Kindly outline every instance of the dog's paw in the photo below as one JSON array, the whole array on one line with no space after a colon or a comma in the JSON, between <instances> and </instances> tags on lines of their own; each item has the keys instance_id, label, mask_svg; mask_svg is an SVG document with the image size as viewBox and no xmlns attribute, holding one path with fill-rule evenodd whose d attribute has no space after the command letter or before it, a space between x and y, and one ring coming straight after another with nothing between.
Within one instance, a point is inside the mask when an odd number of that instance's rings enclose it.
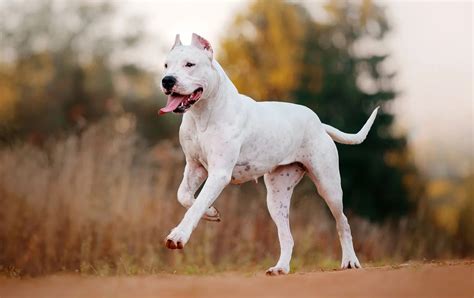
<instances>
[{"instance_id":1,"label":"dog's paw","mask_svg":"<svg viewBox=\"0 0 474 298\"><path fill-rule=\"evenodd\" d=\"M219 211L214 207L212 205L201 218L208 221L216 222L220 222L221 220Z\"/></svg>"},{"instance_id":2,"label":"dog's paw","mask_svg":"<svg viewBox=\"0 0 474 298\"><path fill-rule=\"evenodd\" d=\"M272 267L267 270L266 273L267 276L272 276L285 275L289 273L289 269L275 266L276 267Z\"/></svg>"},{"instance_id":3,"label":"dog's paw","mask_svg":"<svg viewBox=\"0 0 474 298\"><path fill-rule=\"evenodd\" d=\"M347 258L343 258L342 262L341 263L341 269L357 269L362 268L359 261L356 256L352 256L354 257Z\"/></svg>"},{"instance_id":4,"label":"dog's paw","mask_svg":"<svg viewBox=\"0 0 474 298\"><path fill-rule=\"evenodd\" d=\"M166 237L165 242L165 246L170 249L183 249L184 245L188 242L188 238L187 236L186 238L184 233L176 229L175 229Z\"/></svg>"}]
</instances>

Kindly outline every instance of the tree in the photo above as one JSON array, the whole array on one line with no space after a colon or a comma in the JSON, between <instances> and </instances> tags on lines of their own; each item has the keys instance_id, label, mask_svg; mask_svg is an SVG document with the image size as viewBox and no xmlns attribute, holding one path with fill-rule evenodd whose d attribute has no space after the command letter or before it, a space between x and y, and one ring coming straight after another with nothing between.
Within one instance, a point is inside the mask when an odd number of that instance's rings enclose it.
<instances>
[{"instance_id":1,"label":"tree","mask_svg":"<svg viewBox=\"0 0 474 298\"><path fill-rule=\"evenodd\" d=\"M160 96L155 84L153 75L136 65L123 62L119 56L125 52L130 51L141 41L142 32L129 23L126 31L119 34L114 32L112 25L116 22L115 15L116 8L107 1L59 1L55 0L15 1L0 2L0 34L1 38L0 49L0 142L8 142L16 138L40 144L49 137L73 131L80 131L88 124L98 120L107 115L128 111L140 115L137 119L138 125L146 135L154 138L167 131L167 119L156 119L156 107L152 107L153 101Z\"/></svg>"},{"instance_id":2,"label":"tree","mask_svg":"<svg viewBox=\"0 0 474 298\"><path fill-rule=\"evenodd\" d=\"M290 98L292 90L296 88L301 67L299 59L294 58L301 55L302 49L300 45L304 37L302 29L306 20L301 20L298 6L283 4L279 1L255 1L250 7L248 12L237 16L226 34L226 38L222 40L223 51L219 58L220 62L226 65L226 71L230 74L241 91L255 98L281 100Z\"/></svg>"},{"instance_id":3,"label":"tree","mask_svg":"<svg viewBox=\"0 0 474 298\"><path fill-rule=\"evenodd\" d=\"M409 178L417 177L416 169L411 162L405 136L395 136L393 132L393 116L389 111L389 104L397 97L392 85L394 74L384 71L384 62L389 54L383 53L361 55L356 49L362 42L383 46L383 39L389 28L383 9L365 0L360 5L347 1L330 0L324 7L330 21L323 22L314 21L304 6L290 2L257 0L244 12L236 17L229 29L230 33L222 42L223 52L220 59L241 92L249 94L258 100L274 100L277 95L280 100L289 100L308 106L316 112L322 121L348 132L357 132L377 105L382 107L366 141L360 146L338 145L345 207L373 220L380 220L390 217L398 217L408 212L414 195L419 194L419 179L414 178L416 186L406 184Z\"/></svg>"}]
</instances>

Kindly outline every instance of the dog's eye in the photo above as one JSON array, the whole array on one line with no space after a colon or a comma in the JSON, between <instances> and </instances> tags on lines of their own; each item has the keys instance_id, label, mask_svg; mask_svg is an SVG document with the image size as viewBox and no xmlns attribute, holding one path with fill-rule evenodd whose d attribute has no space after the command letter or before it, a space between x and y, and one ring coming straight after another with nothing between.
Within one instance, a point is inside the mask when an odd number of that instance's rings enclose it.
<instances>
[{"instance_id":1,"label":"dog's eye","mask_svg":"<svg viewBox=\"0 0 474 298\"><path fill-rule=\"evenodd\" d=\"M168 66L165 62L164 67L165 68L169 67Z\"/></svg>"},{"instance_id":2,"label":"dog's eye","mask_svg":"<svg viewBox=\"0 0 474 298\"><path fill-rule=\"evenodd\" d=\"M192 67L196 65L193 63L188 62L188 64L187 62L185 66L188 67Z\"/></svg>"}]
</instances>

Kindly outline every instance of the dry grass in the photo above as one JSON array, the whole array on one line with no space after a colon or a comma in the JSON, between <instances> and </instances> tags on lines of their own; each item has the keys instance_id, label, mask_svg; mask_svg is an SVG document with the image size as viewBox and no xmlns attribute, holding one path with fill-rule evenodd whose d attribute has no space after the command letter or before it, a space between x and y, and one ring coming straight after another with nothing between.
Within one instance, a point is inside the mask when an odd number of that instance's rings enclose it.
<instances>
[{"instance_id":1,"label":"dry grass","mask_svg":"<svg viewBox=\"0 0 474 298\"><path fill-rule=\"evenodd\" d=\"M228 187L216 203L224 221L220 223L201 222L184 251L171 251L164 248L163 240L169 230L178 223L185 210L178 203L175 196L181 177L184 163L181 149L166 141L151 149L144 146L133 129L133 119L125 117L110 119L85 131L80 137L74 136L50 143L44 151L30 145L18 145L0 152L0 271L10 275L35 275L61 271L72 271L102 275L113 274L134 274L163 272L196 273L220 270L263 269L277 261L279 250L276 230L265 207L265 191L263 183ZM297 189L292 204L291 224L296 244L293 264L293 268L336 268L339 262L340 250L334 223L311 183L305 179ZM363 263L406 259L410 257L435 256L446 250L442 241L408 220L393 224L377 226L349 214L356 249ZM440 247L433 247L433 243L441 243Z\"/></svg>"}]
</instances>

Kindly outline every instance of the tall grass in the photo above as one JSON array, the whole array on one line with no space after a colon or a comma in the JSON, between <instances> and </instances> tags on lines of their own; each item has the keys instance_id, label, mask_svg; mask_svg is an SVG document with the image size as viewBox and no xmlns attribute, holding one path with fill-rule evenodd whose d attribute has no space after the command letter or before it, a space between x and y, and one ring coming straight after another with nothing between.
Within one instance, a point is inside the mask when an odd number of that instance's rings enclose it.
<instances>
[{"instance_id":1,"label":"tall grass","mask_svg":"<svg viewBox=\"0 0 474 298\"><path fill-rule=\"evenodd\" d=\"M170 229L177 225L185 211L176 200L176 192L181 178L184 165L183 155L178 145L165 140L153 148L145 146L134 130L132 117L123 116L118 118L110 119L88 129L79 136L73 136L50 142L43 150L29 144L20 144L0 151L0 271L12 275L35 275L61 271L70 271L100 274L127 274L165 272L211 272L217 270L238 270L242 268L263 269L277 261L279 250L276 230L265 207L265 189L262 181L258 184L250 183L240 186L229 186L215 203L223 218L221 223L201 222L183 251L172 251L164 248L163 241ZM337 267L341 255L334 222L311 182L305 179L296 190L292 200L291 222L295 243L293 267ZM355 246L362 262L369 262L438 256L446 251L446 238L441 241L435 231L430 233L415 221L406 219L399 222L378 226L349 214Z\"/></svg>"}]
</instances>

